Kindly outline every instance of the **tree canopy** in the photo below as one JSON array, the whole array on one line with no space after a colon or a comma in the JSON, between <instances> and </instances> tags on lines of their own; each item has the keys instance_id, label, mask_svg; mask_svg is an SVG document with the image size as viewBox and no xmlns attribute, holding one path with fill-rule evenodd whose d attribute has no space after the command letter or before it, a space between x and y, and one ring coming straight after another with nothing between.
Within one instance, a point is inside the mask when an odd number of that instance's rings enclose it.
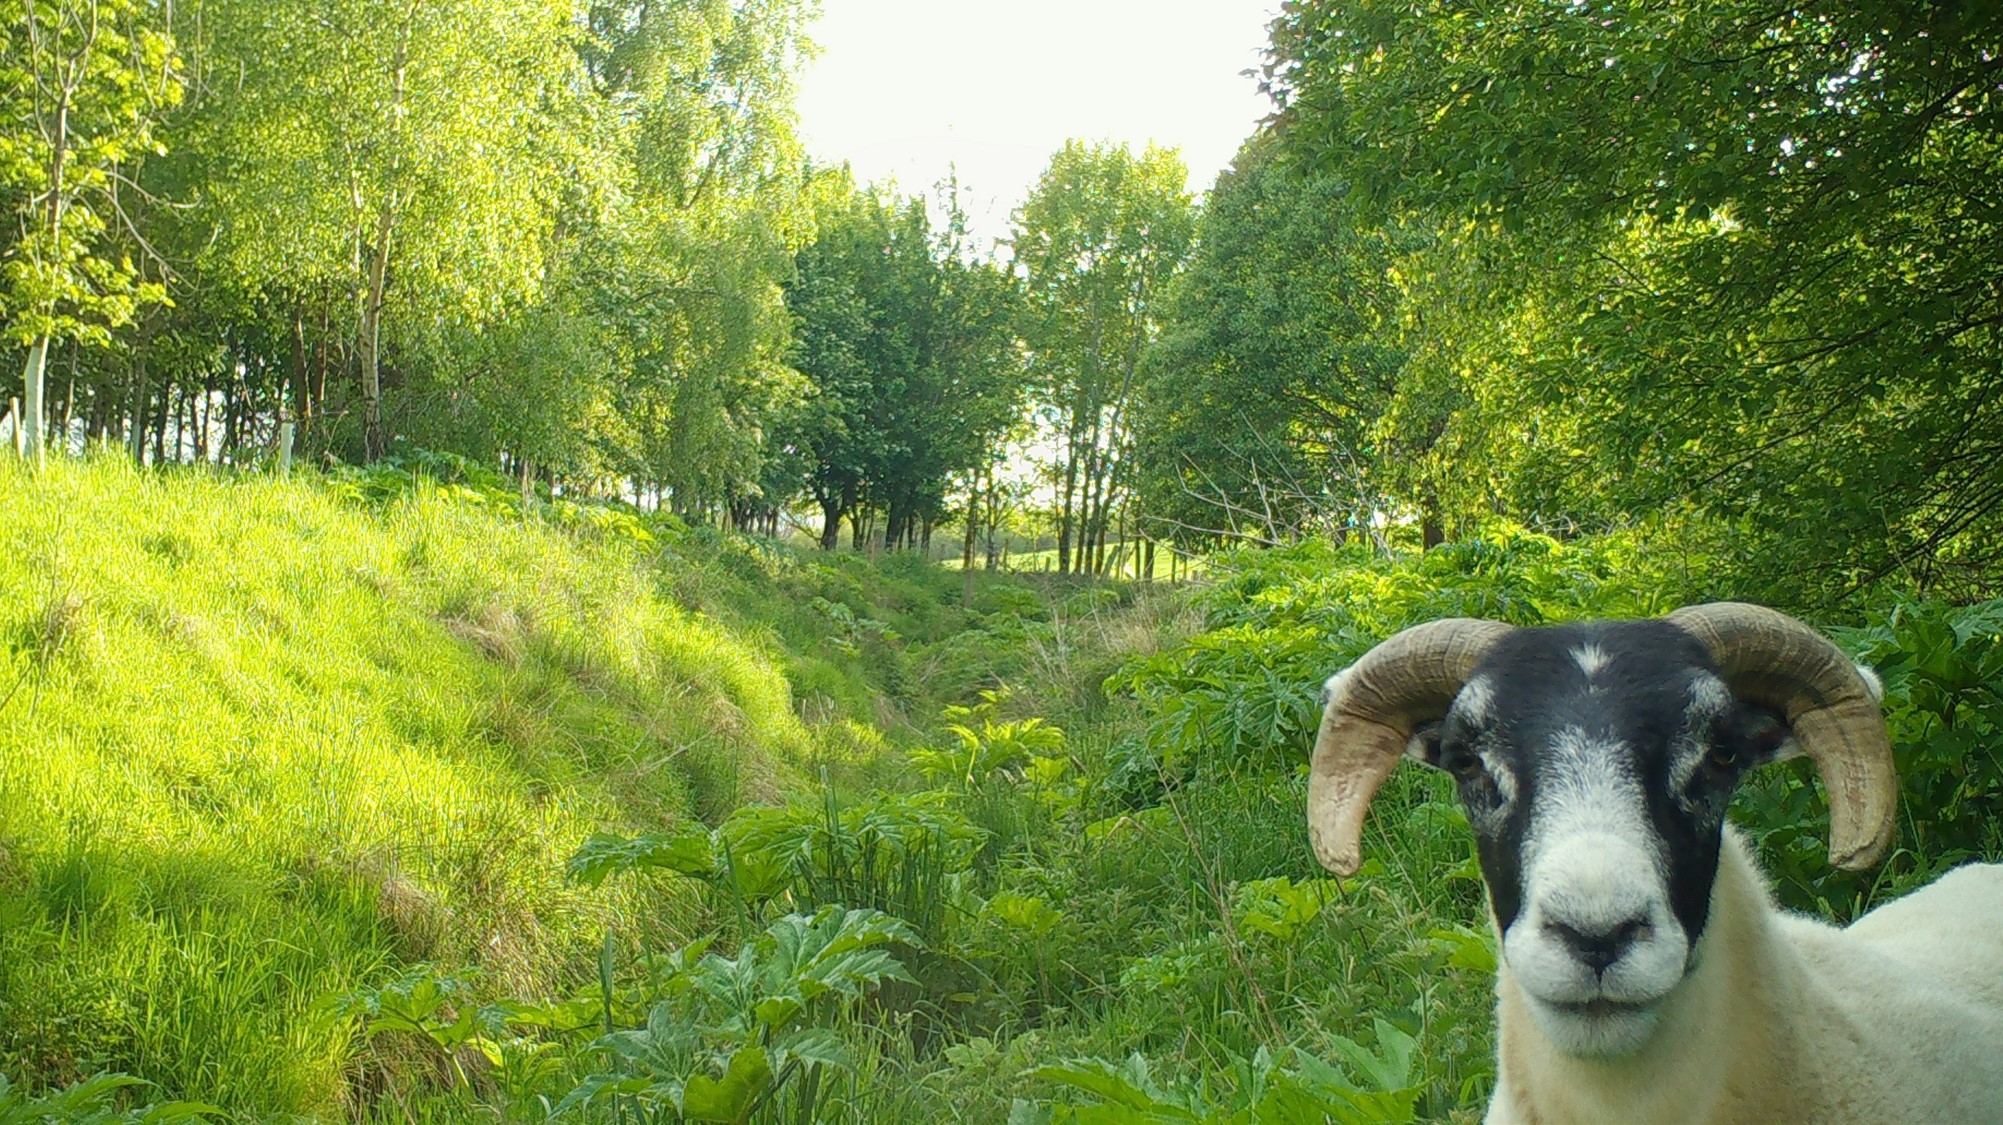
<instances>
[{"instance_id":1,"label":"tree canopy","mask_svg":"<svg viewBox=\"0 0 2003 1125\"><path fill-rule=\"evenodd\" d=\"M954 182L916 197L808 162L794 133L794 95L813 10L804 0L478 0L452 7L242 1L18 0L8 7L0 134L0 306L29 431L44 420L57 448L119 441L141 460L254 462L273 456L287 427L319 463L437 450L484 461L533 487L666 507L688 518L778 530L788 514L817 521L821 542L914 546L947 520L973 538L1020 497L1063 572L1104 573L1124 543L1280 542L1311 532L1444 542L1501 518L1558 533L1631 526L1709 550L1736 592L1792 603L1834 600L1885 581L1977 592L1996 572L1985 543L2003 528L2003 263L1997 221L2002 17L1973 6L1860 3L1792 10L1729 0L1589 4L1289 3L1274 22L1263 78L1275 110L1200 198L1174 150L1073 139L1054 152L993 259L971 253Z\"/></svg>"}]
</instances>

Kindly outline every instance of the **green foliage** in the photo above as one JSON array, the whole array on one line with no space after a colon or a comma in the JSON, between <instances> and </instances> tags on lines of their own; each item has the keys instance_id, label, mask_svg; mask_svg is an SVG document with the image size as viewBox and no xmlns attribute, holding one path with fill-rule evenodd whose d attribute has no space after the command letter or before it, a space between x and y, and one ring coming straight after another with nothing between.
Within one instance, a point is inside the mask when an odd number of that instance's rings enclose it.
<instances>
[{"instance_id":1,"label":"green foliage","mask_svg":"<svg viewBox=\"0 0 2003 1125\"><path fill-rule=\"evenodd\" d=\"M745 806L714 830L690 829L670 835L649 834L631 838L601 833L589 838L568 863L573 878L595 886L614 873L645 869L664 870L705 881L740 903L761 905L783 895L800 904L843 903L889 912L936 940L947 920L949 880L968 869L986 834L945 803L943 792L882 796L842 807L831 789L822 804L799 803L782 806Z\"/></svg>"},{"instance_id":2,"label":"green foliage","mask_svg":"<svg viewBox=\"0 0 2003 1125\"><path fill-rule=\"evenodd\" d=\"M1715 592L1715 566L1700 549L1665 547L1658 528L1563 541L1500 524L1427 552L1411 529L1220 556L1199 586L1170 590L944 571L918 560L802 551L614 507L631 531L565 513L563 502L451 454L411 453L389 464L290 483L202 473L138 474L109 461L0 480L7 551L0 552L0 736L0 891L0 1060L45 1093L111 1065L246 1118L344 1113L370 1120L853 1122L886 1120L1298 1122L1472 1120L1493 1082L1491 991L1497 958L1465 819L1442 777L1403 769L1374 801L1365 869L1349 880L1322 877L1301 828L1303 754L1326 673L1407 624L1462 613L1527 623L1658 612ZM1883 673L1902 786L1899 854L1873 877L1829 872L1819 787L1798 765L1764 771L1736 803L1791 906L1843 918L1966 859L1998 856L1996 739L2003 738L2003 605L1950 606L1886 593L1836 636ZM141 1121L102 1085L78 1112Z\"/></svg>"},{"instance_id":3,"label":"green foliage","mask_svg":"<svg viewBox=\"0 0 2003 1125\"><path fill-rule=\"evenodd\" d=\"M0 879L10 906L0 914L0 1069L43 1085L115 1067L246 1116L329 1113L349 1095L359 1020L328 1025L313 1009L319 996L354 993L401 966L430 961L448 976L477 963L483 988L520 995L562 990L596 950L610 919L632 917L643 934L691 927L702 909L686 888L632 885L592 893L563 879L563 859L597 828L661 831L772 791L812 743L783 676L757 642L663 602L635 551L620 538L568 533L427 490L363 510L318 485L184 472L145 476L110 460L27 473L0 465L0 791ZM399 1073L388 1038L370 1065Z\"/></svg>"},{"instance_id":4,"label":"green foliage","mask_svg":"<svg viewBox=\"0 0 2003 1125\"><path fill-rule=\"evenodd\" d=\"M465 1061L471 1056L483 1059L500 1088L519 1097L557 1071L556 1044L530 1040L510 1032L510 1022L548 1023L518 1004L479 1004L469 975L438 973L432 966L419 964L380 986L329 998L322 1007L336 1019L361 1018L364 1037L409 1037L435 1050L437 1061L452 1075L454 1088L466 1091L473 1086Z\"/></svg>"},{"instance_id":5,"label":"green foliage","mask_svg":"<svg viewBox=\"0 0 2003 1125\"><path fill-rule=\"evenodd\" d=\"M122 1110L117 1107L120 1092L149 1084L127 1075L108 1073L95 1076L38 1097L31 1097L16 1089L4 1075L0 1075L0 1125L165 1125L172 1122L199 1121L222 1112L215 1107L193 1102L161 1102Z\"/></svg>"},{"instance_id":6,"label":"green foliage","mask_svg":"<svg viewBox=\"0 0 2003 1125\"><path fill-rule=\"evenodd\" d=\"M608 501L578 501L525 493L493 471L460 455L418 450L406 455L385 457L364 467L338 466L327 476L332 491L346 498L377 507L434 496L446 502L482 509L503 517L523 518L531 515L563 528L643 545L655 543L657 530L672 536L686 530L686 525L670 513L642 514L627 505Z\"/></svg>"},{"instance_id":7,"label":"green foliage","mask_svg":"<svg viewBox=\"0 0 2003 1125\"><path fill-rule=\"evenodd\" d=\"M811 915L790 914L778 919L729 959L713 953L675 958L683 967L661 983L668 995L651 1008L644 1027L611 1032L592 1045L608 1067L585 1078L552 1112L559 1114L602 1098L631 1105L649 1121L746 1122L791 1082L799 1120L811 1120L821 1070L853 1067L828 1025L841 1005L854 1001L885 981L913 981L890 946L916 947L919 941L901 921L875 911L828 906Z\"/></svg>"},{"instance_id":8,"label":"green foliage","mask_svg":"<svg viewBox=\"0 0 2003 1125\"><path fill-rule=\"evenodd\" d=\"M1930 602L1901 601L1860 628L1837 631L1838 639L1861 661L1877 670L1885 685L1884 710L1893 739L1900 786L1899 840L1892 858L1878 871L1860 874L1829 870L1826 858L1826 805L1809 769L1773 770L1755 781L1737 804L1739 815L1761 845L1762 861L1779 880L1782 900L1798 908L1848 917L1961 863L1993 857L2003 851L2003 829L1993 812L2003 798L2003 763L1995 749L2003 740L2003 602L1990 601L1958 608Z\"/></svg>"},{"instance_id":9,"label":"green foliage","mask_svg":"<svg viewBox=\"0 0 2003 1125\"><path fill-rule=\"evenodd\" d=\"M1274 136L1262 132L1249 140L1206 198L1188 268L1171 288L1162 337L1143 354L1136 437L1142 498L1157 535L1186 543L1242 538L1271 543L1364 525L1386 502L1373 426L1388 407L1404 359L1394 331L1399 299L1391 264L1415 237L1374 229L1355 215L1349 184L1338 175L1303 172L1287 165Z\"/></svg>"},{"instance_id":10,"label":"green foliage","mask_svg":"<svg viewBox=\"0 0 2003 1125\"><path fill-rule=\"evenodd\" d=\"M969 257L957 198L948 196L946 229L934 229L925 201L858 189L842 174L824 176L815 239L799 251L787 298L798 332L793 360L811 384L812 392L782 418L777 445L788 450L791 479L775 480L774 492L789 498L804 486L823 511L822 546L833 548L842 518L856 519L855 542L862 543L864 508L884 509L883 544L893 548L914 545L919 525L942 517L950 477L975 471L995 456L999 439L1019 413L1026 379L1012 339L1018 287L999 265Z\"/></svg>"},{"instance_id":11,"label":"green foliage","mask_svg":"<svg viewBox=\"0 0 2003 1125\"><path fill-rule=\"evenodd\" d=\"M1385 223L1439 232L1431 248L1398 270L1408 280L1401 333L1409 356L1397 428L1422 442L1415 474L1464 516L1500 509L1527 520L1606 526L1665 509L1697 510L1724 523L1725 564L1769 601L1820 607L1888 578L1968 599L1993 583L1997 490L1999 337L1985 297L1999 282L1992 190L2003 149L1993 77L2003 26L1994 8L1854 2L1803 9L1732 0L1563 7L1311 1L1290 7L1274 25L1268 77L1282 105L1284 142L1294 159L1344 179Z\"/></svg>"},{"instance_id":12,"label":"green foliage","mask_svg":"<svg viewBox=\"0 0 2003 1125\"><path fill-rule=\"evenodd\" d=\"M1064 733L1038 716L1016 721L996 721L999 710L1009 697L1007 691L983 690L978 706L951 705L944 710L945 730L958 745L943 749L914 749L908 756L913 766L935 786L966 788L984 782L995 775L1030 776L1045 784L1055 780L1067 763L1058 756L1064 747Z\"/></svg>"},{"instance_id":13,"label":"green foliage","mask_svg":"<svg viewBox=\"0 0 2003 1125\"><path fill-rule=\"evenodd\" d=\"M1010 1117L1011 1125L1039 1122L1108 1125L1121 1122L1198 1123L1205 1125L1292 1125L1329 1121L1342 1125L1385 1125L1413 1121L1417 1091L1409 1086L1415 1040L1381 1019L1376 1026L1381 1054L1342 1038L1340 1056L1365 1078L1360 1085L1312 1055L1296 1054L1291 1067L1280 1064L1263 1048L1251 1060L1235 1059L1217 1082L1183 1080L1164 1085L1144 1058L1136 1054L1119 1066L1095 1058L1039 1068L1037 1077L1070 1087L1099 1100L1084 1106L1061 1105L1040 1111L1019 1103Z\"/></svg>"},{"instance_id":14,"label":"green foliage","mask_svg":"<svg viewBox=\"0 0 2003 1125\"><path fill-rule=\"evenodd\" d=\"M1131 488L1132 406L1140 390L1141 357L1161 326L1168 286L1188 255L1196 214L1187 186L1187 170L1177 152L1151 146L1136 156L1128 146L1066 141L1014 215L1013 261L1027 288L1021 335L1030 353L1036 400L1052 416L1060 451L1054 471L1058 485L1058 572L1102 573L1111 517Z\"/></svg>"},{"instance_id":15,"label":"green foliage","mask_svg":"<svg viewBox=\"0 0 2003 1125\"><path fill-rule=\"evenodd\" d=\"M1245 882L1238 887L1234 903L1234 922L1241 930L1259 933L1281 942L1290 942L1299 935L1303 927L1316 920L1332 899L1333 881L1322 879L1298 881L1282 876Z\"/></svg>"},{"instance_id":16,"label":"green foliage","mask_svg":"<svg viewBox=\"0 0 2003 1125\"><path fill-rule=\"evenodd\" d=\"M1544 536L1504 527L1421 555L1382 554L1360 543L1337 548L1315 539L1284 550L1240 552L1216 563L1218 580L1202 597L1211 629L1177 648L1135 661L1109 679L1108 688L1138 694L1152 716L1146 737L1150 756L1171 774L1303 761L1318 717L1318 691L1328 675L1352 662L1379 641L1411 625L1442 617L1470 615L1528 625L1598 616L1645 616L1680 603L1679 578L1621 538L1563 544Z\"/></svg>"},{"instance_id":17,"label":"green foliage","mask_svg":"<svg viewBox=\"0 0 2003 1125\"><path fill-rule=\"evenodd\" d=\"M14 213L17 240L6 246L4 267L0 267L0 310L7 318L6 336L21 344L53 339L109 344L110 330L130 323L138 308L165 300L165 289L135 266L129 231L113 229L119 220L119 188L142 158L156 151L159 120L182 100L185 78L173 38L159 23L157 10L136 0L12 0L0 6L7 50L0 66L0 105L8 124L0 130L0 196Z\"/></svg>"}]
</instances>

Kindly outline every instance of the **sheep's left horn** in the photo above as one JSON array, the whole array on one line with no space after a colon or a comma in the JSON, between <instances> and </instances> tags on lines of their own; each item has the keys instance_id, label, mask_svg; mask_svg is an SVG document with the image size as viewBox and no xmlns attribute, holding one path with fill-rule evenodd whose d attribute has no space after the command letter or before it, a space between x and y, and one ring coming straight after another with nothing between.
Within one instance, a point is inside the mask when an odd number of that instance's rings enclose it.
<instances>
[{"instance_id":1,"label":"sheep's left horn","mask_svg":"<svg viewBox=\"0 0 2003 1125\"><path fill-rule=\"evenodd\" d=\"M1380 643L1333 681L1313 753L1308 791L1308 821L1313 849L1323 866L1340 875L1352 875L1359 868L1361 827L1373 796L1395 767L1416 726L1442 717L1485 653L1511 626L1496 622L1461 617L1414 626Z\"/></svg>"},{"instance_id":2,"label":"sheep's left horn","mask_svg":"<svg viewBox=\"0 0 2003 1125\"><path fill-rule=\"evenodd\" d=\"M1665 618L1702 641L1737 695L1782 711L1803 751L1813 760L1826 790L1831 816L1829 849L1831 864L1853 870L1879 862L1892 840L1895 826L1897 787L1892 750L1878 701L1852 661L1834 644L1802 622L1771 609L1743 603L1712 603L1674 611Z\"/></svg>"}]
</instances>

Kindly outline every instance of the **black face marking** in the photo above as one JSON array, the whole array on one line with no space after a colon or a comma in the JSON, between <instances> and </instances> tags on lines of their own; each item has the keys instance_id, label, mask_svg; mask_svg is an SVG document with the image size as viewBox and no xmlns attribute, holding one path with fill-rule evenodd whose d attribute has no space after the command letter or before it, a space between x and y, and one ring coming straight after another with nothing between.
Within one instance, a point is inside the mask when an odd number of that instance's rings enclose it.
<instances>
[{"instance_id":1,"label":"black face marking","mask_svg":"<svg viewBox=\"0 0 2003 1125\"><path fill-rule=\"evenodd\" d=\"M1617 780L1640 795L1634 825L1660 857L1670 908L1693 946L1704 927L1719 854L1721 829L1732 792L1748 770L1775 757L1788 732L1778 716L1730 696L1699 641L1662 620L1574 625L1514 631L1498 641L1474 673L1487 687L1480 708L1455 705L1441 721L1415 734L1414 756L1454 775L1472 827L1496 919L1506 934L1524 907L1525 851L1543 799L1547 804L1575 798L1582 773Z\"/></svg>"}]
</instances>

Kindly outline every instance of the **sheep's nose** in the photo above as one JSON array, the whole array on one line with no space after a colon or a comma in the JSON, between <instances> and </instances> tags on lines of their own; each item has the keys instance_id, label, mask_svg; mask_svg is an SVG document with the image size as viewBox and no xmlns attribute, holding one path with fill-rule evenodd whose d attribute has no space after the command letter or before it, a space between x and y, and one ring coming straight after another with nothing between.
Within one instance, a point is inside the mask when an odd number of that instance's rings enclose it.
<instances>
[{"instance_id":1,"label":"sheep's nose","mask_svg":"<svg viewBox=\"0 0 2003 1125\"><path fill-rule=\"evenodd\" d=\"M1618 960L1645 932L1648 926L1647 917L1638 915L1611 926L1576 927L1557 921L1545 922L1547 930L1569 948L1575 958L1598 974Z\"/></svg>"}]
</instances>

